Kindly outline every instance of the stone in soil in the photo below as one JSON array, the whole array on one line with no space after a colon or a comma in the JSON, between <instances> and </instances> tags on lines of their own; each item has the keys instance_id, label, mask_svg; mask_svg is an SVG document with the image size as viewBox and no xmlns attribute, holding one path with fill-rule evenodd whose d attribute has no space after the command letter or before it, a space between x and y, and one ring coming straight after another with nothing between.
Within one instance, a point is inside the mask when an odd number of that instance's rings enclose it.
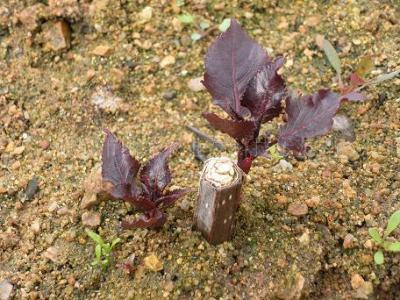
<instances>
[{"instance_id":1,"label":"stone in soil","mask_svg":"<svg viewBox=\"0 0 400 300\"><path fill-rule=\"evenodd\" d=\"M38 178L36 177L35 177L30 180L29 181L26 188L25 193L25 199L23 200L29 200L33 199L33 198L37 192L38 192L39 188Z\"/></svg>"},{"instance_id":2,"label":"stone in soil","mask_svg":"<svg viewBox=\"0 0 400 300\"><path fill-rule=\"evenodd\" d=\"M83 209L88 209L97 204L98 202L107 198L107 191L106 193L107 183L103 182L101 170L101 164L96 164L93 168L83 183L84 193L81 203L80 207Z\"/></svg>"},{"instance_id":3,"label":"stone in soil","mask_svg":"<svg viewBox=\"0 0 400 300\"><path fill-rule=\"evenodd\" d=\"M354 247L357 240L353 235L349 233L350 234L347 234L344 238L343 245L344 249L349 249Z\"/></svg>"},{"instance_id":4,"label":"stone in soil","mask_svg":"<svg viewBox=\"0 0 400 300\"><path fill-rule=\"evenodd\" d=\"M276 172L284 172L293 170L293 167L291 163L287 161L282 159L283 160L280 160L278 164L273 167L273 170Z\"/></svg>"},{"instance_id":5,"label":"stone in soil","mask_svg":"<svg viewBox=\"0 0 400 300\"><path fill-rule=\"evenodd\" d=\"M43 140L38 143L39 147L43 150L47 150L50 146L50 142L46 140Z\"/></svg>"},{"instance_id":6,"label":"stone in soil","mask_svg":"<svg viewBox=\"0 0 400 300\"><path fill-rule=\"evenodd\" d=\"M353 145L349 142L342 142L338 143L336 148L337 154L343 163L344 162L351 161L355 161L359 159L359 155L357 151L354 149Z\"/></svg>"},{"instance_id":7,"label":"stone in soil","mask_svg":"<svg viewBox=\"0 0 400 300\"><path fill-rule=\"evenodd\" d=\"M320 203L320 201L321 201L319 196L315 196L305 201L308 207L313 208L317 207Z\"/></svg>"},{"instance_id":8,"label":"stone in soil","mask_svg":"<svg viewBox=\"0 0 400 300\"><path fill-rule=\"evenodd\" d=\"M105 56L110 56L112 54L113 50L110 46L106 45L99 45L92 50L92 54L98 56L107 57Z\"/></svg>"},{"instance_id":9,"label":"stone in soil","mask_svg":"<svg viewBox=\"0 0 400 300\"><path fill-rule=\"evenodd\" d=\"M290 203L287 210L289 214L293 215L294 216L303 216L307 214L308 212L308 207L305 203L297 202L292 202L294 203Z\"/></svg>"},{"instance_id":10,"label":"stone in soil","mask_svg":"<svg viewBox=\"0 0 400 300\"><path fill-rule=\"evenodd\" d=\"M36 29L39 25L38 23L39 19L45 10L46 8L44 4L40 3L30 6L24 9L19 13L17 15L18 20L29 30L32 31Z\"/></svg>"},{"instance_id":11,"label":"stone in soil","mask_svg":"<svg viewBox=\"0 0 400 300\"><path fill-rule=\"evenodd\" d=\"M162 96L164 99L170 101L168 100L172 100L177 97L177 92L174 90L168 90L164 92Z\"/></svg>"},{"instance_id":12,"label":"stone in soil","mask_svg":"<svg viewBox=\"0 0 400 300\"><path fill-rule=\"evenodd\" d=\"M154 254L150 254L150 255L144 258L144 264L146 268L154 272L157 272L163 270L163 262Z\"/></svg>"},{"instance_id":13,"label":"stone in soil","mask_svg":"<svg viewBox=\"0 0 400 300\"><path fill-rule=\"evenodd\" d=\"M153 10L152 7L148 6L146 6L139 14L139 19L140 23L144 23L149 22L152 18L153 14Z\"/></svg>"},{"instance_id":14,"label":"stone in soil","mask_svg":"<svg viewBox=\"0 0 400 300\"><path fill-rule=\"evenodd\" d=\"M1 281L0 282L0 300L6 300L10 299L11 294L13 289L13 285L7 280L5 279Z\"/></svg>"},{"instance_id":15,"label":"stone in soil","mask_svg":"<svg viewBox=\"0 0 400 300\"><path fill-rule=\"evenodd\" d=\"M61 253L59 249L53 246L51 247L50 247L44 252L43 256L48 259L52 261L53 262L57 263L61 261Z\"/></svg>"},{"instance_id":16,"label":"stone in soil","mask_svg":"<svg viewBox=\"0 0 400 300\"><path fill-rule=\"evenodd\" d=\"M196 77L198 78L193 78L188 81L188 85L189 89L195 92L199 92L200 91L205 90L205 87L201 81L203 80L203 77Z\"/></svg>"},{"instance_id":17,"label":"stone in soil","mask_svg":"<svg viewBox=\"0 0 400 300\"><path fill-rule=\"evenodd\" d=\"M356 197L357 196L357 192L351 187L350 182L348 179L344 179L342 185L343 186L342 191L344 196L351 199Z\"/></svg>"},{"instance_id":18,"label":"stone in soil","mask_svg":"<svg viewBox=\"0 0 400 300\"><path fill-rule=\"evenodd\" d=\"M356 273L352 275L351 280L351 285L353 289L354 291L355 289L354 296L357 299L368 299L369 297L373 292L373 286L371 282L368 282L363 279L363 277Z\"/></svg>"},{"instance_id":19,"label":"stone in soil","mask_svg":"<svg viewBox=\"0 0 400 300\"><path fill-rule=\"evenodd\" d=\"M160 65L161 68L166 68L167 66L174 65L176 60L175 61L175 57L171 55L169 55L165 57L161 60Z\"/></svg>"},{"instance_id":20,"label":"stone in soil","mask_svg":"<svg viewBox=\"0 0 400 300\"><path fill-rule=\"evenodd\" d=\"M33 221L30 227L32 231L35 235L39 234L41 229L41 224L39 219L37 219Z\"/></svg>"},{"instance_id":21,"label":"stone in soil","mask_svg":"<svg viewBox=\"0 0 400 300\"><path fill-rule=\"evenodd\" d=\"M84 212L81 217L83 225L88 226L93 228L99 226L101 222L101 217L99 213L95 212Z\"/></svg>"},{"instance_id":22,"label":"stone in soil","mask_svg":"<svg viewBox=\"0 0 400 300\"><path fill-rule=\"evenodd\" d=\"M61 20L61 21L50 22L45 24L44 27L47 29L44 31L45 47L47 49L55 52L59 51L69 49L71 45L71 32L69 26L66 22Z\"/></svg>"},{"instance_id":23,"label":"stone in soil","mask_svg":"<svg viewBox=\"0 0 400 300\"><path fill-rule=\"evenodd\" d=\"M114 112L121 107L122 101L123 100L119 97L114 95L110 87L98 87L91 97L91 102L98 108L108 112Z\"/></svg>"}]
</instances>

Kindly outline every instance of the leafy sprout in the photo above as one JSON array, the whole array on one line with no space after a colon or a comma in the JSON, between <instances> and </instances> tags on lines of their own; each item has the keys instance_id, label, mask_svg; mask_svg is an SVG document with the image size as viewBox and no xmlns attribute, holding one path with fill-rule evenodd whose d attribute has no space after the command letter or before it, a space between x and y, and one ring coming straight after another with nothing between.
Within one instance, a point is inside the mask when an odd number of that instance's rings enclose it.
<instances>
[{"instance_id":1,"label":"leafy sprout","mask_svg":"<svg viewBox=\"0 0 400 300\"><path fill-rule=\"evenodd\" d=\"M108 192L113 198L123 200L133 205L144 214L135 220L131 221L124 220L121 227L128 228L158 228L164 225L166 220L166 216L163 210L168 207L172 206L176 201L189 191L186 189L176 189L172 191L165 191L166 187L171 183L172 176L168 166L168 159L179 146L174 144L155 155L142 167L140 162L128 152L129 151L116 136L105 128L106 138L103 146L102 157L102 177L104 181L111 183L111 188Z\"/></svg>"},{"instance_id":2,"label":"leafy sprout","mask_svg":"<svg viewBox=\"0 0 400 300\"><path fill-rule=\"evenodd\" d=\"M214 103L224 110L230 119L221 118L217 114L209 112L203 113L203 117L216 129L232 137L238 145L238 165L245 173L249 172L253 160L259 156L264 156L270 147L277 144L284 149L297 154L304 153L306 149L305 140L326 134L332 129L333 119L343 100L350 98L342 96L327 89L321 89L310 95L300 95L289 91L280 73L280 69L284 64L284 57L271 58L264 49L247 34L235 19L231 19L229 28L216 39L208 49L205 59L205 70L203 84L211 95ZM268 132L260 136L261 125L283 115L284 115L284 124L279 127L279 131L275 138Z\"/></svg>"},{"instance_id":3,"label":"leafy sprout","mask_svg":"<svg viewBox=\"0 0 400 300\"><path fill-rule=\"evenodd\" d=\"M341 95L343 99L353 101L362 101L365 97L361 92L361 90L368 86L374 85L394 78L400 74L400 70L395 70L395 71L383 74L373 79L369 80L366 79L366 75L373 69L374 65L372 60L370 56L365 56L361 58L354 72L350 74L348 82L344 85L342 78L342 64L340 60L339 56L335 49L329 41L324 38L322 42L322 48L329 62L336 72L338 77L338 81L339 87L341 91Z\"/></svg>"},{"instance_id":4,"label":"leafy sprout","mask_svg":"<svg viewBox=\"0 0 400 300\"><path fill-rule=\"evenodd\" d=\"M382 249L386 251L393 252L400 252L400 242L391 242L387 240L388 236L400 225L400 210L396 210L391 216L388 221L388 223L383 235L382 237L377 228L373 227L374 228L369 228L368 232L372 239L381 249L375 252L374 257L375 264L380 265L384 263L384 257Z\"/></svg>"},{"instance_id":5,"label":"leafy sprout","mask_svg":"<svg viewBox=\"0 0 400 300\"><path fill-rule=\"evenodd\" d=\"M85 229L85 231L90 238L96 243L95 250L95 258L91 264L93 266L100 266L104 272L105 271L107 270L110 263L112 250L117 244L121 242L121 239L119 238L114 239L111 243L107 243L102 239L100 235L89 229Z\"/></svg>"}]
</instances>

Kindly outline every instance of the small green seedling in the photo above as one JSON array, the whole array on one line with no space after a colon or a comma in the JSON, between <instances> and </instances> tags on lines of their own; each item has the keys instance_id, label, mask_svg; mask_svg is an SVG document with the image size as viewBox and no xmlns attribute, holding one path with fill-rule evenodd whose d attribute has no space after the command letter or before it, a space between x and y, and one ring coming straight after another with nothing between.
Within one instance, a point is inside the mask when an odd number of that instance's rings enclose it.
<instances>
[{"instance_id":1,"label":"small green seedling","mask_svg":"<svg viewBox=\"0 0 400 300\"><path fill-rule=\"evenodd\" d=\"M284 156L282 156L277 148L277 144L276 144L272 145L272 146L268 148L268 151L272 160L279 162L282 159L284 159Z\"/></svg>"},{"instance_id":2,"label":"small green seedling","mask_svg":"<svg viewBox=\"0 0 400 300\"><path fill-rule=\"evenodd\" d=\"M96 243L95 252L95 258L93 262L90 264L93 266L97 266L95 265L101 266L102 270L105 271L107 270L110 263L111 255L111 253L113 249L117 244L121 242L121 239L119 238L114 239L111 243L105 243L101 236L89 229L85 229L86 232L89 237Z\"/></svg>"},{"instance_id":3,"label":"small green seedling","mask_svg":"<svg viewBox=\"0 0 400 300\"><path fill-rule=\"evenodd\" d=\"M396 210L390 217L385 231L383 237L380 234L377 228L371 228L368 230L369 234L375 243L386 251L396 252L400 252L400 242L391 242L387 241L387 237L399 226L400 222L400 210ZM375 251L374 258L375 264L380 265L384 263L384 256L382 250Z\"/></svg>"}]
</instances>

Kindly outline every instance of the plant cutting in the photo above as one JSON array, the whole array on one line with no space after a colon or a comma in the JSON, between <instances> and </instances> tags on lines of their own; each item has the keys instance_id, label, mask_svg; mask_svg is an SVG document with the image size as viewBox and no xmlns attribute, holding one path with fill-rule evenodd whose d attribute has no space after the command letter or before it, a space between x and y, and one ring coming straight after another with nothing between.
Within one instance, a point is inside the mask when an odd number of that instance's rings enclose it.
<instances>
[{"instance_id":1,"label":"plant cutting","mask_svg":"<svg viewBox=\"0 0 400 300\"><path fill-rule=\"evenodd\" d=\"M172 178L168 165L167 160L177 148L177 144L173 144L155 155L142 167L138 160L131 155L126 147L107 129L105 129L106 137L103 147L102 156L102 175L103 181L110 184L110 187L106 190L114 199L120 199L129 203L144 213L140 217L133 221L125 220L121 223L123 228L158 228L164 225L166 221L166 216L163 210L168 207L172 206L180 197L187 193L188 189L177 189L170 191L165 191Z\"/></svg>"},{"instance_id":2,"label":"plant cutting","mask_svg":"<svg viewBox=\"0 0 400 300\"><path fill-rule=\"evenodd\" d=\"M352 101L353 97L336 93L328 89L321 89L310 95L301 95L288 91L285 82L278 72L284 63L284 57L271 58L262 47L249 37L236 20L232 19L228 30L220 35L208 49L205 59L205 71L203 83L213 98L213 102L225 112L228 118L223 118L214 113L208 112L203 113L204 118L216 129L232 137L236 142L238 151L236 164L225 158L214 158L206 162L200 182L199 199L195 214L195 223L210 243L219 243L231 237L236 212L240 199L240 190L244 177L242 173L246 174L250 171L253 160L260 156L265 156L269 148L277 144L281 149L297 154L305 153L307 148L305 143L307 139L326 134L332 128L333 119L341 104L346 100ZM275 136L269 132L260 135L262 124L270 121L283 115L283 123ZM226 232L230 233L220 238L220 232ZM221 221L220 216L225 216Z\"/></svg>"}]
</instances>

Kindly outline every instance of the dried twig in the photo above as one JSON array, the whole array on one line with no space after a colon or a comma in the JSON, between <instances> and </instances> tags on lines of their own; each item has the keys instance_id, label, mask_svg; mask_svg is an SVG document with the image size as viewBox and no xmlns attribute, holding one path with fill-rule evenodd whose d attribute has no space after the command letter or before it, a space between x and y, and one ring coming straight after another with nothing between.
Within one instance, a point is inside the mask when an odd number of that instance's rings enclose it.
<instances>
[{"instance_id":1,"label":"dried twig","mask_svg":"<svg viewBox=\"0 0 400 300\"><path fill-rule=\"evenodd\" d=\"M214 138L209 136L202 132L198 129L192 126L189 125L185 127L187 128L187 129L195 134L200 138L211 143L212 144L217 148L222 151L226 150L225 149L225 146L219 141Z\"/></svg>"},{"instance_id":2,"label":"dried twig","mask_svg":"<svg viewBox=\"0 0 400 300\"><path fill-rule=\"evenodd\" d=\"M191 147L191 149L196 159L204 163L207 159L207 157L201 153L198 142L198 138L196 136L195 138L192 142Z\"/></svg>"}]
</instances>

